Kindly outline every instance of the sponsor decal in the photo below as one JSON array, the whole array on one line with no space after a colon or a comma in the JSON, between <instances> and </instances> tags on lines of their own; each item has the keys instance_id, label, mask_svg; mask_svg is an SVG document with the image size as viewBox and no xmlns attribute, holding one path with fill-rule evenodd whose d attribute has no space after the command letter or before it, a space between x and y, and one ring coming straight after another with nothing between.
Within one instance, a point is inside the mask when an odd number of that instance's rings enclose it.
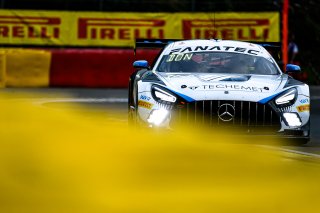
<instances>
[{"instance_id":1,"label":"sponsor decal","mask_svg":"<svg viewBox=\"0 0 320 213\"><path fill-rule=\"evenodd\" d=\"M300 103L304 104L309 103L309 99L302 99L301 98Z\"/></svg>"},{"instance_id":2,"label":"sponsor decal","mask_svg":"<svg viewBox=\"0 0 320 213\"><path fill-rule=\"evenodd\" d=\"M49 17L23 16L5 16L1 15L0 18L0 38L13 38L42 39L53 38L58 39L60 36L60 29L61 19L58 17Z\"/></svg>"},{"instance_id":3,"label":"sponsor decal","mask_svg":"<svg viewBox=\"0 0 320 213\"><path fill-rule=\"evenodd\" d=\"M132 40L136 38L142 38L153 39L157 38L164 39L164 31L165 21L160 19L145 19L111 18L84 18L80 17L82 18L78 18L78 39L94 39L123 40Z\"/></svg>"},{"instance_id":4,"label":"sponsor decal","mask_svg":"<svg viewBox=\"0 0 320 213\"><path fill-rule=\"evenodd\" d=\"M299 112L311 111L310 110L310 105L308 104L303 105L297 106L298 113Z\"/></svg>"},{"instance_id":5,"label":"sponsor decal","mask_svg":"<svg viewBox=\"0 0 320 213\"><path fill-rule=\"evenodd\" d=\"M141 94L140 99L143 100L144 100L148 101L152 98L144 95L142 95Z\"/></svg>"},{"instance_id":6,"label":"sponsor decal","mask_svg":"<svg viewBox=\"0 0 320 213\"><path fill-rule=\"evenodd\" d=\"M241 91L258 92L263 92L263 88L260 88L252 86L247 86L235 85L218 84L214 85L209 85L191 86L187 87L192 90L234 90Z\"/></svg>"},{"instance_id":7,"label":"sponsor decal","mask_svg":"<svg viewBox=\"0 0 320 213\"><path fill-rule=\"evenodd\" d=\"M153 105L153 104L146 101L140 100L138 102L138 106L148 109L151 109Z\"/></svg>"},{"instance_id":8,"label":"sponsor decal","mask_svg":"<svg viewBox=\"0 0 320 213\"><path fill-rule=\"evenodd\" d=\"M229 19L225 18L221 19L217 18L213 20L203 19L183 20L183 30L184 38L189 39L195 38L196 39L204 38L208 39L213 38L221 38L225 40L262 40L264 41L269 39L270 35L270 20L263 18L231 18Z\"/></svg>"},{"instance_id":9,"label":"sponsor decal","mask_svg":"<svg viewBox=\"0 0 320 213\"><path fill-rule=\"evenodd\" d=\"M179 56L179 60L185 60L185 55L181 53L189 52L206 51L225 51L241 53L245 53L253 55L258 55L260 51L259 50L244 48L240 47L224 46L197 46L195 47L189 47L172 49L170 53L171 54L176 53L180 53L176 55L169 55L173 57L172 61L176 58L178 58L174 56ZM191 55L189 60L191 59L192 55ZM170 56L169 59L171 58Z\"/></svg>"},{"instance_id":10,"label":"sponsor decal","mask_svg":"<svg viewBox=\"0 0 320 213\"><path fill-rule=\"evenodd\" d=\"M205 13L140 13L108 12L70 12L27 10L0 10L0 44L20 44L52 45L61 46L65 45L72 46L99 46L122 47L133 47L136 38L155 39L197 39L214 38L258 41L275 42L280 41L279 25L280 21L278 12L248 13L217 13L213 21L211 14ZM246 49L227 47L214 47L223 51L227 51L244 52L248 54L257 54L255 45ZM188 58L190 51L179 52L184 56L174 56L173 60L183 60ZM177 46L182 48L183 42L179 42ZM196 51L200 51L207 47L199 47Z\"/></svg>"},{"instance_id":11,"label":"sponsor decal","mask_svg":"<svg viewBox=\"0 0 320 213\"><path fill-rule=\"evenodd\" d=\"M179 61L183 60L184 61L188 61L192 59L193 54L191 53L187 54L170 54L166 62Z\"/></svg>"},{"instance_id":12,"label":"sponsor decal","mask_svg":"<svg viewBox=\"0 0 320 213\"><path fill-rule=\"evenodd\" d=\"M189 87L191 90L195 90L199 88L199 86L191 86Z\"/></svg>"}]
</instances>

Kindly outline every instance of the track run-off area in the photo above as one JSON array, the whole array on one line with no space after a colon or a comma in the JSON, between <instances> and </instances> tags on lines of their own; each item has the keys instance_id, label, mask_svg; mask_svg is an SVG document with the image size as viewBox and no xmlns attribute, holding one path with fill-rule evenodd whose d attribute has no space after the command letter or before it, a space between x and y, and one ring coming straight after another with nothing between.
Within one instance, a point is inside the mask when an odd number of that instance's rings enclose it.
<instances>
[{"instance_id":1,"label":"track run-off area","mask_svg":"<svg viewBox=\"0 0 320 213\"><path fill-rule=\"evenodd\" d=\"M2 90L2 93L11 94L16 94L10 101L29 100L34 104L41 107L58 108L63 104L71 102L73 110L76 110L78 105L84 107L89 111L93 111L95 114L99 113L101 117L109 121L114 121L127 123L127 99L128 91L125 89L97 89L75 88L52 88L22 89L8 88ZM320 159L320 91L320 87L316 86L310 86L311 100L311 139L309 143L302 146L283 146L278 148L284 151L304 155L315 157Z\"/></svg>"},{"instance_id":2,"label":"track run-off area","mask_svg":"<svg viewBox=\"0 0 320 213\"><path fill-rule=\"evenodd\" d=\"M129 127L127 123L127 89L46 88L30 89L7 88L0 91L0 212L123 212L191 212L258 212L262 213L277 212L319 212L320 146L319 134L320 118L319 106L320 100L320 87L311 87L311 140L308 144L300 146L292 146L276 143L271 143L266 139L253 144L249 141L229 136L227 131L223 133L216 133L195 128L187 128L175 131L155 131Z\"/></svg>"}]
</instances>

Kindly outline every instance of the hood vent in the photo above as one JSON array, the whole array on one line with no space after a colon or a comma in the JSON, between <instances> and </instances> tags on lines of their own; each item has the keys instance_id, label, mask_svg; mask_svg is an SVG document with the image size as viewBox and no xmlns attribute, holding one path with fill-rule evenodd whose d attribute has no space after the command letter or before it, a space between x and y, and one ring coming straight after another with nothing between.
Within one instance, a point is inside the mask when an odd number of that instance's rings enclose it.
<instances>
[{"instance_id":1,"label":"hood vent","mask_svg":"<svg viewBox=\"0 0 320 213\"><path fill-rule=\"evenodd\" d=\"M222 81L231 81L242 82L247 81L252 77L250 76L232 76L234 77L229 77L219 80Z\"/></svg>"},{"instance_id":2,"label":"hood vent","mask_svg":"<svg viewBox=\"0 0 320 213\"><path fill-rule=\"evenodd\" d=\"M200 79L204 81L215 82L224 81L241 82L247 81L252 77L250 76L242 75L244 76L199 76Z\"/></svg>"}]
</instances>

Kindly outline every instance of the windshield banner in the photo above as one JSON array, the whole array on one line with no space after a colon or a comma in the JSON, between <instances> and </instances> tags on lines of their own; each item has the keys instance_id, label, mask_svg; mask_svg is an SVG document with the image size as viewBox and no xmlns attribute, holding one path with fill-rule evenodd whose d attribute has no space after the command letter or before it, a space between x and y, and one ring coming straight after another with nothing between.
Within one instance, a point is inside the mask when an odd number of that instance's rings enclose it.
<instances>
[{"instance_id":1,"label":"windshield banner","mask_svg":"<svg viewBox=\"0 0 320 213\"><path fill-rule=\"evenodd\" d=\"M68 12L46 11L4 10L0 10L0 45L25 45L56 46L74 46L129 47L133 47L135 38L150 39L207 39L211 38L253 41L280 42L280 21L278 12L244 13L132 13L110 12Z\"/></svg>"}]
</instances>

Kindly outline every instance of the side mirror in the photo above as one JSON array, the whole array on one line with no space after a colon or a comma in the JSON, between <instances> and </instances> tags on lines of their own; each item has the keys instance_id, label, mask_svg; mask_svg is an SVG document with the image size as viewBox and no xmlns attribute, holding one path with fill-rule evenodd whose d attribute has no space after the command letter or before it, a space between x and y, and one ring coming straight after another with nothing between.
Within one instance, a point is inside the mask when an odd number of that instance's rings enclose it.
<instances>
[{"instance_id":1,"label":"side mirror","mask_svg":"<svg viewBox=\"0 0 320 213\"><path fill-rule=\"evenodd\" d=\"M287 64L286 67L286 73L297 73L301 72L301 70L300 66L292 64Z\"/></svg>"},{"instance_id":2,"label":"side mirror","mask_svg":"<svg viewBox=\"0 0 320 213\"><path fill-rule=\"evenodd\" d=\"M149 67L148 62L145 60L138 60L137 62L136 60L133 64L133 67L135 68L139 68L142 69L140 68L145 69L143 68L148 69Z\"/></svg>"}]
</instances>

